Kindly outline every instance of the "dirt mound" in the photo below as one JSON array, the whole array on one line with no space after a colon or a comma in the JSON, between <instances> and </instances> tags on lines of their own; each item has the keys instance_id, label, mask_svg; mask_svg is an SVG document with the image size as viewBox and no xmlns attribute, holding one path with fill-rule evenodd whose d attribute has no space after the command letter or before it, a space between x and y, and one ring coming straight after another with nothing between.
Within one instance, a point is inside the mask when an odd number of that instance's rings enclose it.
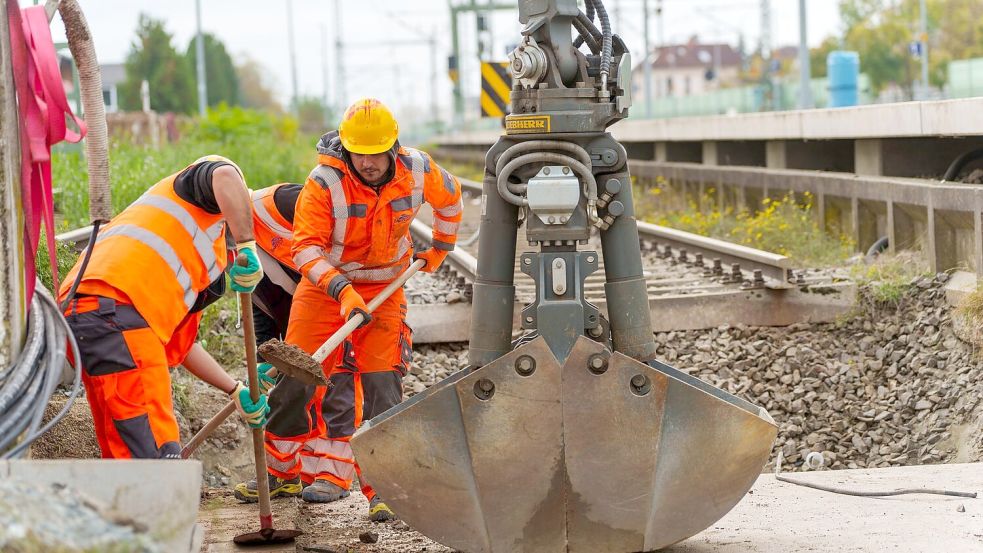
<instances>
[{"instance_id":1,"label":"dirt mound","mask_svg":"<svg viewBox=\"0 0 983 553\"><path fill-rule=\"evenodd\" d=\"M31 458L42 459L75 458L100 458L100 451L94 432L94 424L90 409L83 392L78 397L62 420L31 445ZM59 394L55 396L46 408L43 421L46 425L65 405L68 398Z\"/></svg>"}]
</instances>

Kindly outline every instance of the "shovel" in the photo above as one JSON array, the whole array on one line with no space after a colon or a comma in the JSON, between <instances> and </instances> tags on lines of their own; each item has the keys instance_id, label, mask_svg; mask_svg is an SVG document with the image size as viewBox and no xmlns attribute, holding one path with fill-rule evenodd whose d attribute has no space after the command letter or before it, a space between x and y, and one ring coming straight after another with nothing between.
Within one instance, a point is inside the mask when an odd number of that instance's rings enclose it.
<instances>
[{"instance_id":1,"label":"shovel","mask_svg":"<svg viewBox=\"0 0 983 553\"><path fill-rule=\"evenodd\" d=\"M333 350L337 348L365 319L361 314L356 314L340 328L311 356L295 345L285 343L277 339L270 340L259 346L259 353L270 363L274 365L273 371L285 374L306 384L331 386L324 376L321 364ZM226 406L208 421L192 438L182 450L182 458L189 458L203 442L209 436L235 411L235 403L231 400ZM417 260L371 300L367 304L368 312L373 312L397 289L425 265L425 261ZM252 322L251 307L249 317Z\"/></svg>"},{"instance_id":2,"label":"shovel","mask_svg":"<svg viewBox=\"0 0 983 553\"><path fill-rule=\"evenodd\" d=\"M274 528L270 501L263 428L252 429L252 435L259 502L260 531L237 535L233 539L234 543L241 545L261 545L291 542L304 532L297 530L283 530ZM254 402L258 400L260 395L256 358L256 350L251 297L250 293L240 293L239 297L243 306L243 321L247 366L251 398Z\"/></svg>"},{"instance_id":3,"label":"shovel","mask_svg":"<svg viewBox=\"0 0 983 553\"><path fill-rule=\"evenodd\" d=\"M356 329L363 323L364 317L361 313L357 313L322 344L314 354L310 355L294 344L288 344L276 339L264 343L260 348L260 352L266 360L281 372L288 374L322 372L321 363ZM376 309L396 290L401 286L427 263L423 260L416 260L401 274L367 303L367 308L370 314Z\"/></svg>"}]
</instances>

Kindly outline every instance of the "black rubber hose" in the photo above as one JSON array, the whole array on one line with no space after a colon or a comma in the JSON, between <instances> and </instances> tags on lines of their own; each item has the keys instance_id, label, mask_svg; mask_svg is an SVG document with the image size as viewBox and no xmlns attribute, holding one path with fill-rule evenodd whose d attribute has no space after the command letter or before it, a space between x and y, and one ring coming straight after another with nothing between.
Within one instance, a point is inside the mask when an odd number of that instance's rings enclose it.
<instances>
[{"instance_id":1,"label":"black rubber hose","mask_svg":"<svg viewBox=\"0 0 983 553\"><path fill-rule=\"evenodd\" d=\"M86 252L74 281L65 300L61 306L61 311L65 311L74 297L89 262L93 248L95 244L99 228L102 221L98 219L94 221L93 226L86 249Z\"/></svg>"},{"instance_id":2,"label":"black rubber hose","mask_svg":"<svg viewBox=\"0 0 983 553\"><path fill-rule=\"evenodd\" d=\"M603 75L610 75L610 68L612 56L612 33L610 21L602 0L593 0L594 6L597 12L601 27L602 37L601 57L600 70Z\"/></svg>"},{"instance_id":3,"label":"black rubber hose","mask_svg":"<svg viewBox=\"0 0 983 553\"><path fill-rule=\"evenodd\" d=\"M594 25L589 22L585 16L581 13L577 18L572 21L579 34L578 38L574 41L574 47L578 49L581 44L586 43L592 54L597 55L600 51L600 44L598 43L599 31L597 38L593 34L596 28L591 29Z\"/></svg>"},{"instance_id":4,"label":"black rubber hose","mask_svg":"<svg viewBox=\"0 0 983 553\"><path fill-rule=\"evenodd\" d=\"M63 345L67 345L71 350L73 359L80 359L78 344L56 302L39 283L37 287L35 296L40 298L46 309L50 319L53 319L59 329L55 334L55 342L58 346L48 358L53 372L56 368L59 372L64 362L66 357ZM4 458L11 458L20 457L34 441L61 421L71 408L81 391L81 364L76 362L74 378L72 389L65 404L59 412L41 428L25 437L20 443L2 456Z\"/></svg>"},{"instance_id":5,"label":"black rubber hose","mask_svg":"<svg viewBox=\"0 0 983 553\"><path fill-rule=\"evenodd\" d=\"M955 181L966 165L983 157L983 148L972 150L964 153L959 156L950 164L943 177L943 180L948 181Z\"/></svg>"},{"instance_id":6,"label":"black rubber hose","mask_svg":"<svg viewBox=\"0 0 983 553\"><path fill-rule=\"evenodd\" d=\"M595 16L595 11L591 0L585 0L586 15L582 12L578 12L578 17L574 20L574 24L580 35L574 42L574 47L577 48L590 38L593 38L596 45L599 35L597 32L598 38L592 34L588 37L589 30L593 28L596 31L592 23ZM592 53L597 54L598 50L595 48L591 48ZM590 41L587 46L590 48ZM581 24L578 26L578 20Z\"/></svg>"}]
</instances>

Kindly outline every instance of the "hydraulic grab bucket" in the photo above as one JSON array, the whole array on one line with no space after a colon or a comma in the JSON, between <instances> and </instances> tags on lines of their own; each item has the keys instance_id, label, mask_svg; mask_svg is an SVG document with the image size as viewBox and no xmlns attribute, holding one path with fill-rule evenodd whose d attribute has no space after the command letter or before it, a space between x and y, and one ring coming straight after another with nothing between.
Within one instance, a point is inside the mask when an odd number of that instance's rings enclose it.
<instances>
[{"instance_id":1,"label":"hydraulic grab bucket","mask_svg":"<svg viewBox=\"0 0 983 553\"><path fill-rule=\"evenodd\" d=\"M467 552L633 552L659 549L699 533L728 512L746 493L765 464L778 428L764 410L652 359L656 352L625 149L605 129L629 114L632 62L622 40L612 33L602 0L587 0L587 14L580 12L576 0L519 0L523 40L509 57L513 84L504 134L486 155L469 346L471 370L464 370L363 425L350 440L363 475L405 522L437 541ZM513 346L514 272L520 220L531 251L520 254L518 267L536 283L534 300L521 310L524 337ZM586 277L604 269L605 310L583 297ZM578 42L571 41L571 26L579 32ZM602 251L590 250L597 235Z\"/></svg>"},{"instance_id":2,"label":"hydraulic grab bucket","mask_svg":"<svg viewBox=\"0 0 983 553\"><path fill-rule=\"evenodd\" d=\"M467 552L565 551L576 552L653 551L702 531L730 510L746 494L765 462L778 429L765 410L664 365L648 366L581 336L562 366L541 337L476 371L463 371L364 425L351 441L364 475L408 525L441 543Z\"/></svg>"}]
</instances>

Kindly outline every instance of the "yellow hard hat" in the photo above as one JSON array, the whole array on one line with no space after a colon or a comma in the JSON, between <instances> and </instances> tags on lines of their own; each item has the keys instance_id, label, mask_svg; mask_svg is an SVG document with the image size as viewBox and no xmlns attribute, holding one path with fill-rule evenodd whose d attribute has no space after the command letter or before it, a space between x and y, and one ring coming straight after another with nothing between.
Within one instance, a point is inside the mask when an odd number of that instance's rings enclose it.
<instances>
[{"instance_id":1,"label":"yellow hard hat","mask_svg":"<svg viewBox=\"0 0 983 553\"><path fill-rule=\"evenodd\" d=\"M200 163L208 161L215 162L226 162L235 168L244 182L245 182L244 174L240 167L233 161L223 156L215 154L210 154L201 157L194 161L191 166L197 165Z\"/></svg>"},{"instance_id":2,"label":"yellow hard hat","mask_svg":"<svg viewBox=\"0 0 983 553\"><path fill-rule=\"evenodd\" d=\"M394 144L398 135L398 125L390 110L378 100L371 98L365 98L355 102L346 110L339 127L339 133L342 144L349 152L360 154L376 154L388 151Z\"/></svg>"}]
</instances>

